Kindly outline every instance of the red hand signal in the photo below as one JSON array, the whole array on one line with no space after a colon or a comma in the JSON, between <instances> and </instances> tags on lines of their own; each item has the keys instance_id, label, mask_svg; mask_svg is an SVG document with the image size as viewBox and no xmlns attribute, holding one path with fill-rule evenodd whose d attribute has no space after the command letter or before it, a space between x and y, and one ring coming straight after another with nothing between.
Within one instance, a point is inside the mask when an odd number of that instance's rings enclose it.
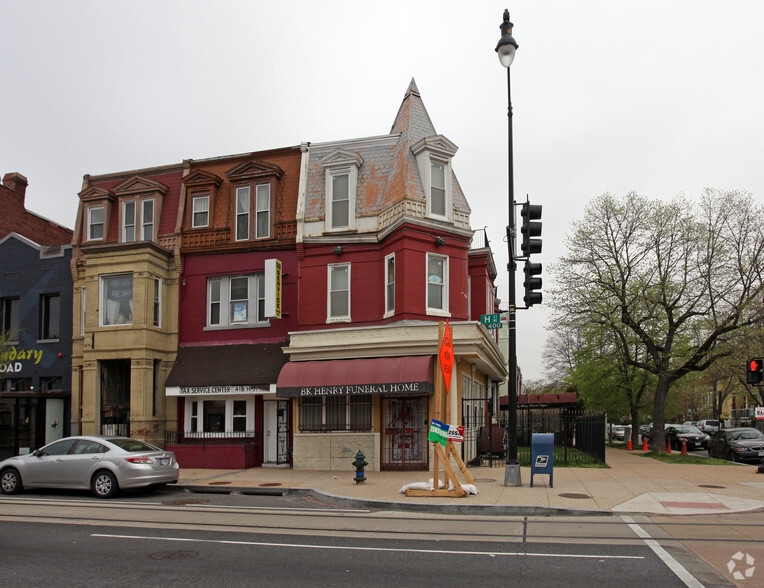
<instances>
[{"instance_id":1,"label":"red hand signal","mask_svg":"<svg viewBox=\"0 0 764 588\"><path fill-rule=\"evenodd\" d=\"M750 369L753 373L754 372L758 371L759 363L755 359L750 361Z\"/></svg>"}]
</instances>

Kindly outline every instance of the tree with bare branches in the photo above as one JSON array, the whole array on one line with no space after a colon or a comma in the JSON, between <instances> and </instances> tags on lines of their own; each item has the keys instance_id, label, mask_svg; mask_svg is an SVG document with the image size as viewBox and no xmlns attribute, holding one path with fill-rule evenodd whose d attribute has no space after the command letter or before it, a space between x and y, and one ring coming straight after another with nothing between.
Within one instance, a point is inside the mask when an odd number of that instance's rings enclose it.
<instances>
[{"instance_id":1,"label":"tree with bare branches","mask_svg":"<svg viewBox=\"0 0 764 588\"><path fill-rule=\"evenodd\" d=\"M654 375L655 380L653 419L655 451L664 451L665 402L673 384L690 372L703 371L731 352L723 343L737 330L761 321L763 315L764 213L747 193L706 190L697 203L680 196L671 201L649 200L632 193L621 199L605 194L591 201L585 210L583 218L575 221L566 242L568 253L555 265L556 286L552 293L557 320L598 325L612 333L619 352L626 364Z\"/></svg>"}]
</instances>

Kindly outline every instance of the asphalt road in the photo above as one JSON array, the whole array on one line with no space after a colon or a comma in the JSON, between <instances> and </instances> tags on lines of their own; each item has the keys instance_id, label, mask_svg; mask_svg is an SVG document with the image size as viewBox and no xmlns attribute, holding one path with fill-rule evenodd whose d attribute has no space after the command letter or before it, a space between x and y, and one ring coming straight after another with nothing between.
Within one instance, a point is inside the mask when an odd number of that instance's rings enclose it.
<instances>
[{"instance_id":1,"label":"asphalt road","mask_svg":"<svg viewBox=\"0 0 764 588\"><path fill-rule=\"evenodd\" d=\"M689 549L666 528L647 519L634 520L627 517L475 517L335 508L312 500L262 496L190 494L170 490L153 493L125 493L115 500L96 500L86 493L29 493L0 499L0 581L3 586L132 586L138 584L150 586L319 586L360 584L370 586L476 585L481 586L591 586L601 583L614 586L728 586L732 584Z\"/></svg>"}]
</instances>

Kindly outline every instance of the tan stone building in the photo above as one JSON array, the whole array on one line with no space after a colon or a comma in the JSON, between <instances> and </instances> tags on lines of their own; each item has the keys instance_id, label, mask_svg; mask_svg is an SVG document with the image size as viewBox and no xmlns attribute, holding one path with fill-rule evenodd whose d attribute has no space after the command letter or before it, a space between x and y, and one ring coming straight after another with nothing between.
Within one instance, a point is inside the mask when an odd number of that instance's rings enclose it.
<instances>
[{"instance_id":1,"label":"tan stone building","mask_svg":"<svg viewBox=\"0 0 764 588\"><path fill-rule=\"evenodd\" d=\"M166 379L177 354L178 333L177 312L179 269L178 231L183 169L182 164L95 176L84 176L73 240L72 271L73 283L72 431L84 434L115 434L131 436L164 447L166 429L176 423L175 403L168 402L164 393Z\"/></svg>"}]
</instances>

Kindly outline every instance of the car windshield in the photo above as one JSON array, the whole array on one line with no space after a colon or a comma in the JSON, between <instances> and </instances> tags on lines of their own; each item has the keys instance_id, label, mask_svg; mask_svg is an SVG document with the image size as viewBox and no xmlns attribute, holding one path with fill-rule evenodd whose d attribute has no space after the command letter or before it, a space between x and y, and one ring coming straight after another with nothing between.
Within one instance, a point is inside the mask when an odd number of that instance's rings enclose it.
<instances>
[{"instance_id":1,"label":"car windshield","mask_svg":"<svg viewBox=\"0 0 764 588\"><path fill-rule=\"evenodd\" d=\"M763 433L756 429L747 429L738 432L731 438L738 440L748 439L749 440L756 439L760 439L764 438L764 433Z\"/></svg>"},{"instance_id":2,"label":"car windshield","mask_svg":"<svg viewBox=\"0 0 764 588\"><path fill-rule=\"evenodd\" d=\"M674 428L677 433L688 434L701 434L701 432L696 426L686 425L674 427Z\"/></svg>"},{"instance_id":3,"label":"car windshield","mask_svg":"<svg viewBox=\"0 0 764 588\"><path fill-rule=\"evenodd\" d=\"M138 440L129 438L110 438L106 440L115 445L128 452L162 451L161 449Z\"/></svg>"}]
</instances>

